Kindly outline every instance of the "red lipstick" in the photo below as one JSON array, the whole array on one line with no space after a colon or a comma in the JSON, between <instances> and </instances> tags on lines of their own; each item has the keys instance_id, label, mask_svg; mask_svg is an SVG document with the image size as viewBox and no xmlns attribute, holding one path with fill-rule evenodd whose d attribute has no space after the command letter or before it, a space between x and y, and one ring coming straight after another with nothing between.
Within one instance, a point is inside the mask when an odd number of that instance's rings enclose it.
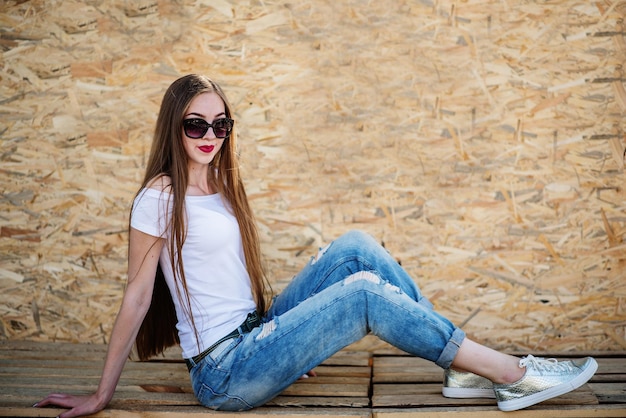
<instances>
[{"instance_id":1,"label":"red lipstick","mask_svg":"<svg viewBox=\"0 0 626 418\"><path fill-rule=\"evenodd\" d=\"M198 147L201 151L205 153L209 153L213 151L215 147L214 145L203 145Z\"/></svg>"}]
</instances>

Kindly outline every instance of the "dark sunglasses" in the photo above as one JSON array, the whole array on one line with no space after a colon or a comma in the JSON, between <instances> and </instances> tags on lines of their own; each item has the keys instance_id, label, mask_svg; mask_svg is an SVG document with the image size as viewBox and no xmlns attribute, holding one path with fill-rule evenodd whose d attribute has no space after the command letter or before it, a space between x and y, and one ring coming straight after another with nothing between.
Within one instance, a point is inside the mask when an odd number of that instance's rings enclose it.
<instances>
[{"instance_id":1,"label":"dark sunglasses","mask_svg":"<svg viewBox=\"0 0 626 418\"><path fill-rule=\"evenodd\" d=\"M183 120L183 127L186 136L193 139L203 138L211 127L214 133L217 138L227 138L230 134L234 124L234 120L227 118L222 118L214 120L213 123L209 123L202 119L192 118L194 119L187 119Z\"/></svg>"}]
</instances>

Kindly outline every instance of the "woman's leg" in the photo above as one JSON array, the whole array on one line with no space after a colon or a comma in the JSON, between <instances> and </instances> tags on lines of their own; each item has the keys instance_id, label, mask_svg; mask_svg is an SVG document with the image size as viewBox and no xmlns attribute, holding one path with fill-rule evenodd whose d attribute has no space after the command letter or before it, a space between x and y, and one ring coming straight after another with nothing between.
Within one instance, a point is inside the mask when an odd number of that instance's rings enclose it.
<instances>
[{"instance_id":1,"label":"woman's leg","mask_svg":"<svg viewBox=\"0 0 626 418\"><path fill-rule=\"evenodd\" d=\"M226 410L242 410L261 405L277 395L301 376L344 347L362 338L370 332L395 346L412 354L432 361L445 368L450 366L465 336L463 332L433 310L430 304L415 300L416 294L409 296L399 287L382 278L377 270L368 269L379 264L377 260L360 260L367 269L361 267L342 272L342 280L333 279L334 284L326 286L321 290L280 315L276 315L248 334L239 342L215 357L209 356L191 371L194 390L200 402L209 407ZM342 267L336 267L335 271L342 271ZM350 255L346 259L356 258Z\"/></svg>"},{"instance_id":2,"label":"woman's leg","mask_svg":"<svg viewBox=\"0 0 626 418\"><path fill-rule=\"evenodd\" d=\"M511 383L520 379L524 374L524 369L518 366L520 358L502 353L477 343L467 338L465 338L452 363L452 368L462 371L468 371L483 376L496 383Z\"/></svg>"},{"instance_id":3,"label":"woman's leg","mask_svg":"<svg viewBox=\"0 0 626 418\"><path fill-rule=\"evenodd\" d=\"M403 292L414 300L433 307L429 301L424 297L411 277L388 252L369 235L359 231L351 231L338 238L325 247L320 249L318 253L274 300L267 314L268 319L286 312L305 300L328 287L342 280L349 275L359 271L373 271L389 283L400 288Z\"/></svg>"},{"instance_id":4,"label":"woman's leg","mask_svg":"<svg viewBox=\"0 0 626 418\"><path fill-rule=\"evenodd\" d=\"M391 255L369 235L358 231L350 231L321 249L318 253L300 273L296 275L290 284L275 300L268 317L279 315L298 305L302 301L357 271L375 271L391 284L400 288L403 292L416 301L421 300L424 306L432 306L423 296L413 280ZM519 361L517 357L504 354L469 340L465 339L452 365L457 369L475 372L497 383L515 382L523 374L523 370L517 366Z\"/></svg>"},{"instance_id":5,"label":"woman's leg","mask_svg":"<svg viewBox=\"0 0 626 418\"><path fill-rule=\"evenodd\" d=\"M358 271L375 271L382 278L398 288L408 296L426 306L432 306L423 296L413 280L391 255L369 235L358 231L352 231L343 235L318 252L317 256L311 259L310 263L294 278L290 285L276 298L267 318L284 313L318 292ZM467 339L463 343L452 365L456 369L475 372L497 383L515 382L523 374L523 370L517 366L519 361L517 357L506 355Z\"/></svg>"}]
</instances>

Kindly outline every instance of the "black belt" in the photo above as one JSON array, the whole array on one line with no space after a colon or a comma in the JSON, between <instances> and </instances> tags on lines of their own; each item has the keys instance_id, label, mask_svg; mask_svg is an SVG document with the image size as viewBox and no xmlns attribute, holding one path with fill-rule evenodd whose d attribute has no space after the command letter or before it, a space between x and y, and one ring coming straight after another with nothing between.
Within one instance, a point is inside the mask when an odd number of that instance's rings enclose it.
<instances>
[{"instance_id":1,"label":"black belt","mask_svg":"<svg viewBox=\"0 0 626 418\"><path fill-rule=\"evenodd\" d=\"M199 363L203 359L222 343L226 341L248 333L261 324L261 318L258 313L255 311L248 314L247 318L240 326L224 337L219 340L201 353L189 359L185 359L188 370L192 369L194 365Z\"/></svg>"}]
</instances>

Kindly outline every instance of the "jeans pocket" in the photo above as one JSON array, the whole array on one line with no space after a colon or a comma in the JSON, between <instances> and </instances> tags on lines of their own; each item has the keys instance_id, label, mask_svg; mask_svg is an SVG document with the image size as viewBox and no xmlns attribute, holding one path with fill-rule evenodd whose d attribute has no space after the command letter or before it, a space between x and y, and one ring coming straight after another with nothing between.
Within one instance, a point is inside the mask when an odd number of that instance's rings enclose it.
<instances>
[{"instance_id":1,"label":"jeans pocket","mask_svg":"<svg viewBox=\"0 0 626 418\"><path fill-rule=\"evenodd\" d=\"M206 357L210 357L216 366L220 365L225 357L239 344L242 339L242 336L240 336L223 342L213 349L213 351Z\"/></svg>"},{"instance_id":2,"label":"jeans pocket","mask_svg":"<svg viewBox=\"0 0 626 418\"><path fill-rule=\"evenodd\" d=\"M199 402L204 406L215 410L224 411L243 411L252 409L252 406L239 397L231 396L225 392L220 392L215 390L210 386L204 383L203 382L196 395Z\"/></svg>"},{"instance_id":3,"label":"jeans pocket","mask_svg":"<svg viewBox=\"0 0 626 418\"><path fill-rule=\"evenodd\" d=\"M194 392L202 405L209 407L216 410L221 404L230 399L227 394L231 373L231 369L234 359L234 349L241 343L242 336L224 342L219 345L208 355L204 358L191 370L190 375Z\"/></svg>"}]
</instances>

